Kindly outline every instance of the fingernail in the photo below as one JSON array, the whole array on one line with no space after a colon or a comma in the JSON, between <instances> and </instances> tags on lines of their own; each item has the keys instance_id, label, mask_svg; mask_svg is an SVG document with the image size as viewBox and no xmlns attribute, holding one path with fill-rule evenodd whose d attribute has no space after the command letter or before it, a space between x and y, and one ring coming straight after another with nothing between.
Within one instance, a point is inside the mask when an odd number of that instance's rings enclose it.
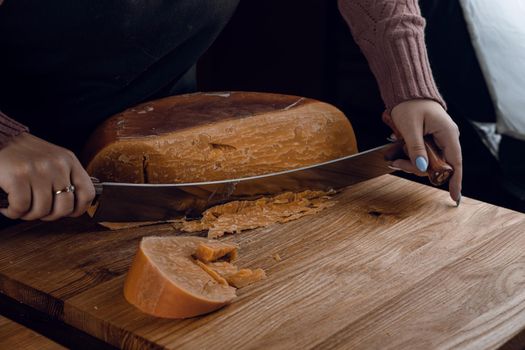
<instances>
[{"instance_id":1,"label":"fingernail","mask_svg":"<svg viewBox=\"0 0 525 350\"><path fill-rule=\"evenodd\" d=\"M456 202L456 207L460 207L459 206L461 202L462 197L461 193L460 193L458 198Z\"/></svg>"},{"instance_id":2,"label":"fingernail","mask_svg":"<svg viewBox=\"0 0 525 350\"><path fill-rule=\"evenodd\" d=\"M389 165L388 164L388 168L389 168L396 171L401 171L402 169Z\"/></svg>"},{"instance_id":3,"label":"fingernail","mask_svg":"<svg viewBox=\"0 0 525 350\"><path fill-rule=\"evenodd\" d=\"M416 166L420 172L426 172L428 165L427 160L422 156L418 156L416 159Z\"/></svg>"}]
</instances>

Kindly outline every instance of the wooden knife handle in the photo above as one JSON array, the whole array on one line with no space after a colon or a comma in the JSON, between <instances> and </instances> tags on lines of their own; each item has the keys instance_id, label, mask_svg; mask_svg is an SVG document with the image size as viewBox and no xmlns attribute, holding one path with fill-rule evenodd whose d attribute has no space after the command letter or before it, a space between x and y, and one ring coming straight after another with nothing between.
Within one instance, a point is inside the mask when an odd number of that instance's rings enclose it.
<instances>
[{"instance_id":1,"label":"wooden knife handle","mask_svg":"<svg viewBox=\"0 0 525 350\"><path fill-rule=\"evenodd\" d=\"M7 193L0 188L0 209L9 207L8 197ZM92 182L95 187L96 193L98 195L100 195L102 191L102 186L99 180L95 178L91 177Z\"/></svg>"},{"instance_id":2,"label":"wooden knife handle","mask_svg":"<svg viewBox=\"0 0 525 350\"><path fill-rule=\"evenodd\" d=\"M451 165L448 164L444 158L441 151L434 141L432 136L428 135L424 137L424 142L428 158L428 162L427 175L431 183L436 186L439 186L443 184L452 176L454 171ZM383 115L383 120L393 131L397 139L401 142L393 146L394 150L386 160L394 160L400 157L398 150L401 144L405 155L408 156L408 151L406 145L402 140L402 136L394 124L391 117L388 113L384 112Z\"/></svg>"},{"instance_id":3,"label":"wooden knife handle","mask_svg":"<svg viewBox=\"0 0 525 350\"><path fill-rule=\"evenodd\" d=\"M454 171L451 165L446 162L440 150L435 143L432 136L426 135L424 139L425 146L428 157L428 165L427 174L430 182L434 185L439 186L447 182L449 178L453 175Z\"/></svg>"}]
</instances>

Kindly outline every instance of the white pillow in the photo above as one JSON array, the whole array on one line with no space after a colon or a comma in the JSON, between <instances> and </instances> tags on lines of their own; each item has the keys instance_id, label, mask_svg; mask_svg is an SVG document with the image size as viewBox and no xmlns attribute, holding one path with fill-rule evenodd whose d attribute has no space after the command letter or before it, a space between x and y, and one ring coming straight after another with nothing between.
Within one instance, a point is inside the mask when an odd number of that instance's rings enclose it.
<instances>
[{"instance_id":1,"label":"white pillow","mask_svg":"<svg viewBox=\"0 0 525 350\"><path fill-rule=\"evenodd\" d=\"M497 132L519 139L525 140L525 0L460 0L473 44L492 98L496 109L497 117Z\"/></svg>"}]
</instances>

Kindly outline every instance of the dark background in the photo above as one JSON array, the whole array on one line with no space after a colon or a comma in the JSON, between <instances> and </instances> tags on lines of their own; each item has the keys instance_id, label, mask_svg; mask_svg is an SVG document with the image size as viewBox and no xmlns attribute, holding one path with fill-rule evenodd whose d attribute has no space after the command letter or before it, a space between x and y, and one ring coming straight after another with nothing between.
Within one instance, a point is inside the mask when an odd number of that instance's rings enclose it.
<instances>
[{"instance_id":1,"label":"dark background","mask_svg":"<svg viewBox=\"0 0 525 350\"><path fill-rule=\"evenodd\" d=\"M336 0L289 0L285 2L276 0L241 1L233 18L214 44L201 59L198 66L198 77L199 89L204 91L231 90L261 91L300 95L325 101L333 104L342 110L350 120L355 130L360 151L385 143L390 130L379 120L384 107L376 83L364 57L353 40L349 29L339 13ZM468 120L495 121L495 115L489 94L472 47L458 0L421 0L420 5L427 22L426 32L428 51L436 82L448 105L448 111L460 127L464 161L463 195L521 211L523 203L503 189L501 171L497 161L484 146ZM403 174L397 174L426 184L426 180Z\"/></svg>"}]
</instances>

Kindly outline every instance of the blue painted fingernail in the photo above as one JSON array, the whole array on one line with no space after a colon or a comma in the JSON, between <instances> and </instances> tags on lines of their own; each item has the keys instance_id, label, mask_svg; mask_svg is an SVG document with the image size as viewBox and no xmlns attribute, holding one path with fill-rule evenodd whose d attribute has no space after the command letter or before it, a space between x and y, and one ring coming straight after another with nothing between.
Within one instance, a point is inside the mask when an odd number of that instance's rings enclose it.
<instances>
[{"instance_id":1,"label":"blue painted fingernail","mask_svg":"<svg viewBox=\"0 0 525 350\"><path fill-rule=\"evenodd\" d=\"M427 170L428 164L426 159L422 156L418 156L416 159L416 167L417 167L419 171L424 172Z\"/></svg>"},{"instance_id":2,"label":"blue painted fingernail","mask_svg":"<svg viewBox=\"0 0 525 350\"><path fill-rule=\"evenodd\" d=\"M456 207L460 207L459 206L461 202L462 197L461 193L460 193L458 198L456 202Z\"/></svg>"}]
</instances>

